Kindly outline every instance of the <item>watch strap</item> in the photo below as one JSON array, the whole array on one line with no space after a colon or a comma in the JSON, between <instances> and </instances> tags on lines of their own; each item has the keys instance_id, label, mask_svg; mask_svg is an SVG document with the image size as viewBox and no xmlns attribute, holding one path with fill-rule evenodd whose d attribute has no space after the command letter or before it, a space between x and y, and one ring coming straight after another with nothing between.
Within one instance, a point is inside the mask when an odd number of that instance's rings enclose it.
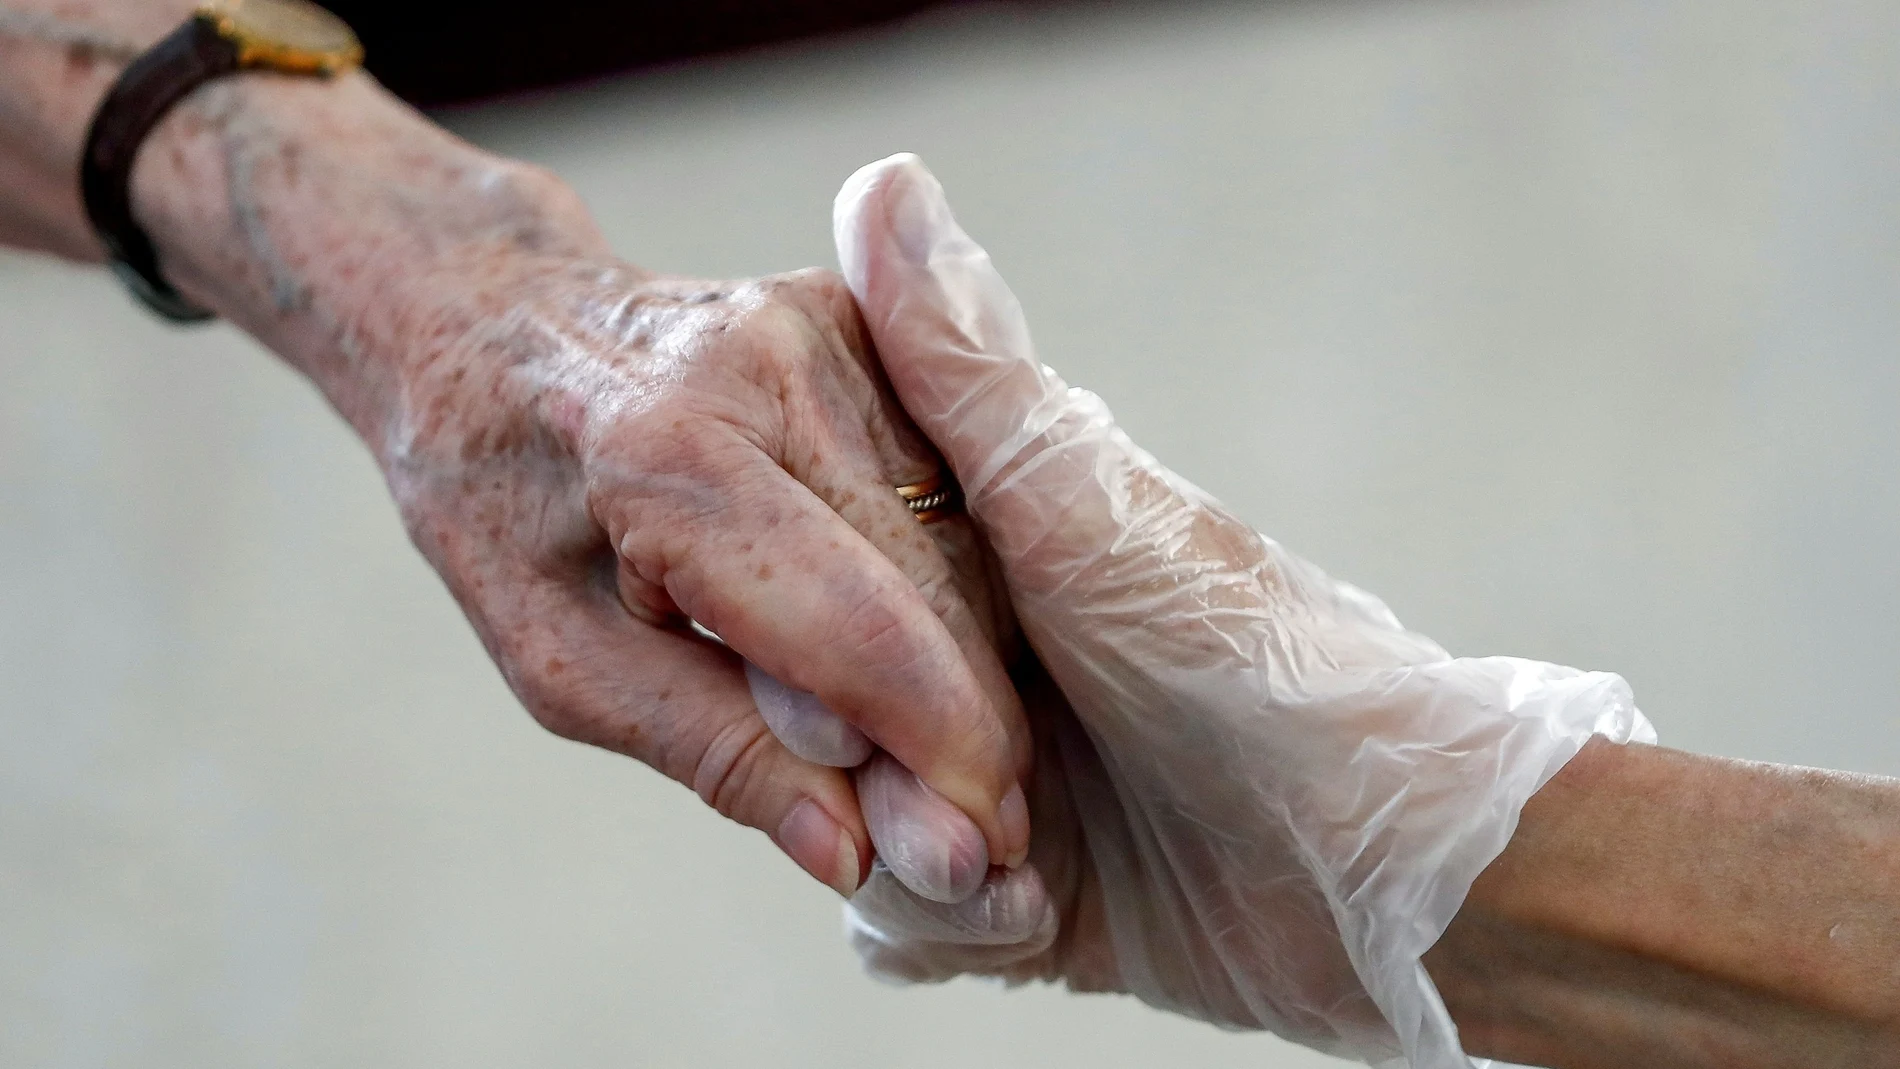
<instances>
[{"instance_id":1,"label":"watch strap","mask_svg":"<svg viewBox=\"0 0 1900 1069\"><path fill-rule=\"evenodd\" d=\"M84 206L92 225L105 246L113 270L142 301L164 318L183 324L211 319L213 314L194 305L164 278L154 244L133 216L130 183L134 161L148 133L180 101L202 83L239 70L239 48L219 33L215 22L195 16L128 65L104 98L89 129L81 162L80 184Z\"/></svg>"}]
</instances>

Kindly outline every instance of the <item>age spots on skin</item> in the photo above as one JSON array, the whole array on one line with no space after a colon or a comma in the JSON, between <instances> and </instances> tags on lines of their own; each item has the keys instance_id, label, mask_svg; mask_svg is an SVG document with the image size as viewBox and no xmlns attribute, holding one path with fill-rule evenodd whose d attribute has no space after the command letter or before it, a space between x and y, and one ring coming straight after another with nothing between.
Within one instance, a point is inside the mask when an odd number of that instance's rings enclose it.
<instances>
[{"instance_id":1,"label":"age spots on skin","mask_svg":"<svg viewBox=\"0 0 1900 1069\"><path fill-rule=\"evenodd\" d=\"M65 52L65 73L68 80L75 81L91 77L100 57L96 49L85 43L75 42L67 46Z\"/></svg>"}]
</instances>

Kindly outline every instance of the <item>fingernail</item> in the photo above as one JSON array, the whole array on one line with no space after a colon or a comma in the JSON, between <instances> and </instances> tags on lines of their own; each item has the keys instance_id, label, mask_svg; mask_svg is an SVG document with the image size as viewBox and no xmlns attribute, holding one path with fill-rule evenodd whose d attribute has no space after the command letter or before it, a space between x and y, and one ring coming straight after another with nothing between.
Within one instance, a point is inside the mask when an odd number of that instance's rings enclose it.
<instances>
[{"instance_id":1,"label":"fingernail","mask_svg":"<svg viewBox=\"0 0 1900 1069\"><path fill-rule=\"evenodd\" d=\"M780 848L810 875L847 897L856 891L859 881L859 864L855 842L824 809L808 798L798 803L783 819L774 838Z\"/></svg>"},{"instance_id":2,"label":"fingernail","mask_svg":"<svg viewBox=\"0 0 1900 1069\"><path fill-rule=\"evenodd\" d=\"M966 814L887 754L878 754L857 776L861 809L879 858L902 884L921 897L935 902L954 903L964 900L981 885L989 867L989 853L982 831Z\"/></svg>"},{"instance_id":3,"label":"fingernail","mask_svg":"<svg viewBox=\"0 0 1900 1069\"><path fill-rule=\"evenodd\" d=\"M1003 864L1010 869L1017 868L1026 861L1029 849L1030 831L1030 818L1025 796L1020 785L1014 785L1001 801L998 811L998 821L1009 851Z\"/></svg>"},{"instance_id":4,"label":"fingernail","mask_svg":"<svg viewBox=\"0 0 1900 1069\"><path fill-rule=\"evenodd\" d=\"M878 847L879 856L903 885L925 899L948 904L962 901L980 887L987 870L987 857L980 834L972 823L969 836L955 836L955 842L950 842L922 827L906 827L894 833L887 831Z\"/></svg>"},{"instance_id":5,"label":"fingernail","mask_svg":"<svg viewBox=\"0 0 1900 1069\"><path fill-rule=\"evenodd\" d=\"M861 884L861 868L856 841L840 828L837 849L837 865L834 880L830 885L842 896L848 899L853 896Z\"/></svg>"}]
</instances>

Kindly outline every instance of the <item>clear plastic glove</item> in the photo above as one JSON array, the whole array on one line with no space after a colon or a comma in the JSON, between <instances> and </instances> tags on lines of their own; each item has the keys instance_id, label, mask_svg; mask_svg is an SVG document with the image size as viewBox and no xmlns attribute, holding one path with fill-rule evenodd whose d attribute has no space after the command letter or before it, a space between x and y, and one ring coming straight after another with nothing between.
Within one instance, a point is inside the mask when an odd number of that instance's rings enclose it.
<instances>
[{"instance_id":1,"label":"clear plastic glove","mask_svg":"<svg viewBox=\"0 0 1900 1069\"><path fill-rule=\"evenodd\" d=\"M1131 443L1096 396L1070 387L1037 360L1020 308L983 251L956 226L935 180L913 156L895 156L854 174L838 197L834 226L842 265L900 401L949 461L996 556L1032 656L1015 669L1037 741L1030 864L990 875L972 896L951 905L917 897L881 867L847 907L847 932L873 972L896 980L931 981L966 973L1061 981L1078 990L1125 990L1154 1005L1235 1028L1260 1028L1335 1054L1432 1069L1470 1065L1420 957L1443 933L1479 872L1504 849L1524 802L1597 733L1617 742L1655 739L1620 677L1511 658L1456 659L1426 637L1405 630L1377 598L1332 578L1253 530Z\"/></svg>"}]
</instances>

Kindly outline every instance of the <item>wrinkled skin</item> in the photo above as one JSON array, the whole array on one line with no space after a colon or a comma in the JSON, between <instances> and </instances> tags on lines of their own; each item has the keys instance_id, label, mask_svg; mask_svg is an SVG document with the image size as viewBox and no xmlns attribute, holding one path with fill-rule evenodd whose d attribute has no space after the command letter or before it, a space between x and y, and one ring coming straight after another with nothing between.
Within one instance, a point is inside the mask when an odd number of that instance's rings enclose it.
<instances>
[{"instance_id":1,"label":"wrinkled skin","mask_svg":"<svg viewBox=\"0 0 1900 1069\"><path fill-rule=\"evenodd\" d=\"M843 894L856 888L873 848L847 771L792 757L761 725L734 650L782 682L813 693L916 777L957 814L967 863L1018 862L1027 847L1027 813L1017 780L1028 742L1008 680L949 582L947 566L892 491L941 467L889 399L850 296L835 276L812 272L730 284L659 278L614 258L575 192L546 171L475 150L399 103L361 72L326 80L248 73L199 86L150 131L130 176L134 215L153 239L164 275L195 303L251 333L319 388L380 461L416 543L442 575L531 713L557 732L642 758L696 789L722 812L768 833L805 869ZM79 204L76 168L92 113L123 66L189 15L193 0L5 0L0 3L0 241L97 262L103 251ZM688 617L722 636L730 650L687 629Z\"/></svg>"},{"instance_id":2,"label":"wrinkled skin","mask_svg":"<svg viewBox=\"0 0 1900 1069\"><path fill-rule=\"evenodd\" d=\"M834 274L814 271L729 284L652 278L611 262L508 260L472 294L416 313L401 326L410 360L385 456L390 484L416 543L443 576L529 711L554 733L636 757L693 788L721 813L770 832L812 874L846 892L855 887L872 853L847 772L798 759L767 732L745 683L737 649L778 680L816 694L970 814L995 810L1029 744L1011 688L945 557L890 488L938 472L942 463L892 403L848 291ZM801 802L813 800L850 840L843 848L802 825ZM1008 830L991 821L991 856L1006 859ZM692 631L693 620L725 640L729 648Z\"/></svg>"},{"instance_id":3,"label":"wrinkled skin","mask_svg":"<svg viewBox=\"0 0 1900 1069\"><path fill-rule=\"evenodd\" d=\"M966 476L1006 566L990 567L966 520L931 527L935 550L889 504L888 487L929 473L937 461L896 413L836 277L813 273L734 284L660 280L613 260L574 192L540 170L480 153L401 106L362 75L321 82L256 74L203 86L152 132L132 176L135 206L174 282L307 375L385 463L406 519L533 712L555 730L650 760L738 819L767 830L812 873L848 892L863 869L868 829L887 865L855 899L858 943L875 969L919 980L975 972L1119 991L1224 1023L1338 1038L1371 1015L1342 958L1340 917L1363 920L1356 899L1329 916L1317 892L1376 890L1407 829L1403 793L1368 791L1371 809L1323 792L1359 755L1327 742L1419 741L1416 699L1503 667L1507 681L1566 682L1483 661L1356 676L1443 655L1236 520L1133 448L1086 394L1043 394L1026 336L1000 304L980 301L936 341L1004 342L996 351L888 347L905 402ZM1501 1057L1571 1067L1893 1065L1894 781L1594 744L1527 807L1512 849L1476 885L1432 966L1470 1041ZM122 65L189 14L195 0L0 0L0 243L96 262L102 251L79 206L74 162L93 109ZM683 626L690 613L856 720L887 747L856 773L786 756L753 715L735 655ZM997 848L1010 861L1027 826L1004 790L1023 770L1025 730L988 642L1014 664L1037 736L1035 863L960 894ZM1219 671L1253 657L1282 675L1424 685L1367 703ZM1497 736L1427 740L1432 759L1491 753ZM1043 660L1010 642L1002 575ZM935 841L953 848L915 858L909 887L891 875L902 851ZM1299 813L1310 864L1290 864L1285 820ZM1307 992L1310 1018L1272 1017L1287 989ZM1246 787L1313 786L1263 810ZM949 691L905 692L947 664ZM983 825L896 763L899 752ZM1374 821L1380 837L1326 863ZM920 754L914 736L932 731L945 749ZM985 395L957 393L1002 371ZM829 584L845 599L800 597Z\"/></svg>"}]
</instances>

